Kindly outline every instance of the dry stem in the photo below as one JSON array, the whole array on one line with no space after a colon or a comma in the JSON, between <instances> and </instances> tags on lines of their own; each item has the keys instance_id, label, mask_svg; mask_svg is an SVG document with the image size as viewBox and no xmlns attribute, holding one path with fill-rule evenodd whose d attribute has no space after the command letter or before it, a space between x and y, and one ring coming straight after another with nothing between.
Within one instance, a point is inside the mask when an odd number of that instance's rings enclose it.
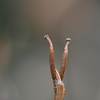
<instances>
[{"instance_id":1,"label":"dry stem","mask_svg":"<svg viewBox=\"0 0 100 100\"><path fill-rule=\"evenodd\" d=\"M50 66L51 74L53 81L55 93L54 100L64 100L65 92L65 88L63 83L62 80L63 79L66 67L68 52L68 44L70 43L71 39L69 38L66 39L66 43L63 54L62 59L60 71L60 75L59 73L55 67L54 54L53 44L52 43L48 35L46 35L45 34L44 39L48 40L48 41L50 45L49 54L49 58Z\"/></svg>"}]
</instances>

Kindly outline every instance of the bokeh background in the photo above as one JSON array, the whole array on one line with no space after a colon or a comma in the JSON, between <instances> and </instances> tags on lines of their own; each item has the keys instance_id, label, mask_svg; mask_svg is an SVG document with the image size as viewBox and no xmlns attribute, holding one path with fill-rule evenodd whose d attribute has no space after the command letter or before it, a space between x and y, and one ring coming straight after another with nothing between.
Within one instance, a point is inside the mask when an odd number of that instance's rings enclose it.
<instances>
[{"instance_id":1,"label":"bokeh background","mask_svg":"<svg viewBox=\"0 0 100 100\"><path fill-rule=\"evenodd\" d=\"M72 40L69 46L69 50L68 61L65 76L63 81L66 89L65 100L100 100L100 42L100 0L0 0L0 100L53 100L54 96L53 84L52 82L49 65L49 45L47 41L43 39L44 35L47 34L49 35L54 45L56 67L59 71L61 63L61 59L65 44L65 39L69 36Z\"/></svg>"}]
</instances>

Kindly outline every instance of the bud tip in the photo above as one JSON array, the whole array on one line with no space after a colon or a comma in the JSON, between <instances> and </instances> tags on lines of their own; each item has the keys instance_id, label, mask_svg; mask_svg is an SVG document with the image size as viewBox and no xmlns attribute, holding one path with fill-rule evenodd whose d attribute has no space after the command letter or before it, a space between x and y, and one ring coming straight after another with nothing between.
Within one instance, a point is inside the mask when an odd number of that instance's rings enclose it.
<instances>
[{"instance_id":1,"label":"bud tip","mask_svg":"<svg viewBox=\"0 0 100 100\"><path fill-rule=\"evenodd\" d=\"M44 39L45 39L50 36L47 35L44 35Z\"/></svg>"},{"instance_id":2,"label":"bud tip","mask_svg":"<svg viewBox=\"0 0 100 100\"><path fill-rule=\"evenodd\" d=\"M66 42L69 41L70 43L71 39L69 37L68 39L67 37Z\"/></svg>"}]
</instances>

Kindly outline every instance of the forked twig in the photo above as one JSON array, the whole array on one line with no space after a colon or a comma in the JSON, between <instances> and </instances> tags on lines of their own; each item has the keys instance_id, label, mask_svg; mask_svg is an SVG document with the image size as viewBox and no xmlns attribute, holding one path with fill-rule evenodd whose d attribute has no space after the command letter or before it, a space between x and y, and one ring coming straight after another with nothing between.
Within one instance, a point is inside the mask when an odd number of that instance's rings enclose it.
<instances>
[{"instance_id":1,"label":"forked twig","mask_svg":"<svg viewBox=\"0 0 100 100\"><path fill-rule=\"evenodd\" d=\"M63 83L62 80L63 79L66 67L68 52L68 44L70 43L71 39L69 38L66 39L66 43L63 54L62 59L60 71L60 75L59 73L55 67L54 54L53 44L52 43L48 35L46 35L45 34L44 39L48 40L48 41L50 45L49 54L49 58L50 66L51 74L53 81L55 93L54 100L64 100L65 92L65 88Z\"/></svg>"}]
</instances>

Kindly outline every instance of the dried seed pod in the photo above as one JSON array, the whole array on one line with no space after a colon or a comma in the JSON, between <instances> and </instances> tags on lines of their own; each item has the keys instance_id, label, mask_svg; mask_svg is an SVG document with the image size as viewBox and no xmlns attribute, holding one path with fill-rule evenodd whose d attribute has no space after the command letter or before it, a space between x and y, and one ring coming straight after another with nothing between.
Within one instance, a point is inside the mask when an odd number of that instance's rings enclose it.
<instances>
[{"instance_id":1,"label":"dried seed pod","mask_svg":"<svg viewBox=\"0 0 100 100\"><path fill-rule=\"evenodd\" d=\"M71 39L69 38L66 39L66 43L63 54L62 59L60 71L60 75L59 73L55 67L54 56L54 52L52 43L48 35L46 35L45 34L44 39L48 40L49 44L50 44L49 57L50 66L51 74L53 81L55 93L54 100L64 100L65 92L65 88L63 83L62 80L64 76L66 66L68 53L68 44L70 43Z\"/></svg>"},{"instance_id":2,"label":"dried seed pod","mask_svg":"<svg viewBox=\"0 0 100 100\"><path fill-rule=\"evenodd\" d=\"M66 43L62 57L61 66L60 70L60 74L61 80L63 79L66 67L67 60L68 52L68 44L70 43L71 39L69 38L66 39Z\"/></svg>"},{"instance_id":3,"label":"dried seed pod","mask_svg":"<svg viewBox=\"0 0 100 100\"><path fill-rule=\"evenodd\" d=\"M56 76L55 65L54 56L54 52L53 45L48 35L46 35L45 34L44 39L48 40L49 44L50 44L49 55L49 60L51 73L52 79L53 79L54 87L56 87L56 82L55 84Z\"/></svg>"},{"instance_id":4,"label":"dried seed pod","mask_svg":"<svg viewBox=\"0 0 100 100\"><path fill-rule=\"evenodd\" d=\"M55 93L54 100L64 100L65 92L65 88L63 82L62 82L59 74L57 70L56 71L57 84L57 87L55 88L57 88Z\"/></svg>"}]
</instances>

